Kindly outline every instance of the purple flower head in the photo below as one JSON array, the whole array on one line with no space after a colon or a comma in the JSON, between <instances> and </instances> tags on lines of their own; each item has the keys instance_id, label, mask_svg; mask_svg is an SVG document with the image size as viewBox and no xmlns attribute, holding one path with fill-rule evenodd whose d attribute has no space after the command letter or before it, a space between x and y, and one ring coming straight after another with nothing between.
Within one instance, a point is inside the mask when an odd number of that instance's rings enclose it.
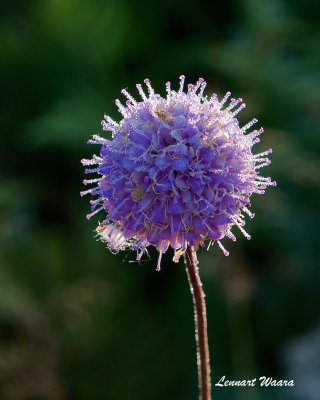
<instances>
[{"instance_id":1,"label":"purple flower head","mask_svg":"<svg viewBox=\"0 0 320 400\"><path fill-rule=\"evenodd\" d=\"M268 156L272 149L253 155L252 149L263 129L247 132L257 122L256 118L241 128L235 115L246 106L240 98L226 102L230 96L229 91L220 102L215 94L209 97L203 95L206 83L201 77L195 85L189 84L184 92L185 77L181 75L179 90L171 90L170 81L166 85L167 94L166 99L155 93L148 78L145 82L147 94L139 83L137 88L142 100L137 102L125 89L121 91L127 99L125 107L118 99L116 104L123 118L118 124L107 115L102 122L103 129L112 132L112 140L95 135L88 143L101 145L100 156L94 155L91 160L82 160L83 165L92 167L86 169L86 173L98 173L98 179L84 180L84 184L96 184L81 195L89 193L95 198L91 202L92 211L88 218L102 211L104 216L97 229L100 238L105 241L110 249L115 251L128 248L137 250L138 261L149 245L155 246L159 250L158 270L160 266L161 255L171 246L175 252L174 260L177 261L188 245L197 247L203 246L206 239L217 243L224 253L228 255L220 240L226 236L235 241L235 236L230 230L235 226L250 240L249 234L244 230L244 213L251 217L255 216L249 211L250 197L253 193L263 194L267 186L277 184L269 178L260 176L260 169L270 163Z\"/></svg>"}]
</instances>

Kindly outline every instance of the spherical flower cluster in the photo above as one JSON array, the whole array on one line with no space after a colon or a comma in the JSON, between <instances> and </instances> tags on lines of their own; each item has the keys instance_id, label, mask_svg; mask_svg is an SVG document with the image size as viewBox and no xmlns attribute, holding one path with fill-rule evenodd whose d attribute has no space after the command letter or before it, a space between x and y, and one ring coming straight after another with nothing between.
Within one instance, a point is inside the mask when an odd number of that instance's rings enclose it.
<instances>
[{"instance_id":1,"label":"spherical flower cluster","mask_svg":"<svg viewBox=\"0 0 320 400\"><path fill-rule=\"evenodd\" d=\"M95 135L88 143L101 145L100 156L94 155L91 160L82 160L83 165L92 167L86 169L86 173L98 173L98 179L84 180L84 184L97 184L92 188L80 194L90 193L95 199L91 201L92 212L88 218L103 210L105 214L97 229L98 234L111 250L130 248L136 250L138 261L149 245L155 246L159 251L158 270L160 266L161 255L171 246L175 252L174 260L177 261L188 245L197 247L203 246L206 239L217 243L224 253L229 255L220 240L226 236L235 241L235 236L230 230L235 226L250 240L249 234L244 230L244 213L254 216L248 209L250 197L253 193L263 194L266 186L276 184L269 178L260 176L259 170L270 163L267 157L271 149L253 156L252 149L263 129L247 132L257 120L253 120L241 128L235 115L245 107L241 99L233 99L226 105L230 92L221 100L214 94L209 98L203 95L206 83L201 77L195 85L189 84L184 92L185 77L181 75L179 90L171 90L170 81L166 85L167 96L164 98L154 92L149 80L145 79L147 94L138 83L137 88L142 100L137 102L125 89L121 91L127 97L126 106L115 100L122 118L118 124L107 115L102 122L103 129L112 133L112 138L108 139Z\"/></svg>"}]
</instances>

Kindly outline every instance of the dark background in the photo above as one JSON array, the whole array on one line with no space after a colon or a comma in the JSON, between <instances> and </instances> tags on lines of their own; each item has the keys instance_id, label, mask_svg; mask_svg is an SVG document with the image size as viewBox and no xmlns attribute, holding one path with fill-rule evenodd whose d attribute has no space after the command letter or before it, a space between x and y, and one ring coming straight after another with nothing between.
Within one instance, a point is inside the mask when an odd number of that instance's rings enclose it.
<instances>
[{"instance_id":1,"label":"dark background","mask_svg":"<svg viewBox=\"0 0 320 400\"><path fill-rule=\"evenodd\" d=\"M216 246L199 254L201 274L206 295L213 384L224 375L229 379L249 379L265 375L280 379L296 379L295 388L270 388L226 389L212 387L215 400L264 399L315 400L320 399L319 214L320 176L319 172L320 50L319 1L282 0L202 1L57 0L17 1L2 0L1 5L0 47L1 51L0 246L0 400L34 400L197 399L197 385L192 302L183 263L173 264L171 252L163 258L161 273L155 272L157 253L151 250L151 260L142 264L130 263L136 257L132 252L113 255L94 239L95 217L89 222L84 218L89 209L88 199L79 196L84 176L80 160L98 149L85 143L92 133L101 132L100 122L105 112L119 120L114 102L125 86L136 96L135 84L149 77L157 91L164 94L164 83L170 79L175 88L182 73L192 82L202 75L208 82L208 93L213 90L222 96L229 88L235 97L242 96L248 105L239 118L243 124L256 115L265 130L256 151L273 147L272 164L263 172L277 180L278 188L269 188L265 196L256 195L251 199L256 218L246 224L253 239L248 243L239 233L237 243L223 240L231 255L225 258Z\"/></svg>"}]
</instances>

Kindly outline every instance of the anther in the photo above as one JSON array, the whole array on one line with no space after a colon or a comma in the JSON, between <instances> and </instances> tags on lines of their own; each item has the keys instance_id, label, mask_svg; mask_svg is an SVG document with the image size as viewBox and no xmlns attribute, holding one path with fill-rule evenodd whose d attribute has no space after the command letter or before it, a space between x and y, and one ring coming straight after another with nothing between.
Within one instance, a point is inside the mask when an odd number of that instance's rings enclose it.
<instances>
[{"instance_id":1,"label":"anther","mask_svg":"<svg viewBox=\"0 0 320 400\"><path fill-rule=\"evenodd\" d=\"M137 105L137 103L134 98L130 95L126 89L122 89L121 93L126 96L129 101L130 102L134 105Z\"/></svg>"},{"instance_id":2,"label":"anther","mask_svg":"<svg viewBox=\"0 0 320 400\"><path fill-rule=\"evenodd\" d=\"M220 248L225 256L229 256L229 252L225 249L221 242L218 240L217 242Z\"/></svg>"},{"instance_id":3,"label":"anther","mask_svg":"<svg viewBox=\"0 0 320 400\"><path fill-rule=\"evenodd\" d=\"M231 93L232 92L228 91L223 98L220 103L221 108L228 99L231 95Z\"/></svg>"},{"instance_id":4,"label":"anther","mask_svg":"<svg viewBox=\"0 0 320 400\"><path fill-rule=\"evenodd\" d=\"M185 76L183 75L182 74L179 78L180 82L179 91L180 95L183 91L184 84L185 80Z\"/></svg>"},{"instance_id":5,"label":"anther","mask_svg":"<svg viewBox=\"0 0 320 400\"><path fill-rule=\"evenodd\" d=\"M136 86L141 97L145 102L147 99L147 98L142 88L141 84L137 84Z\"/></svg>"},{"instance_id":6,"label":"anther","mask_svg":"<svg viewBox=\"0 0 320 400\"><path fill-rule=\"evenodd\" d=\"M144 82L146 85L148 89L149 95L150 96L154 96L154 94L155 94L153 89L151 85L151 83L149 79L145 79Z\"/></svg>"}]
</instances>

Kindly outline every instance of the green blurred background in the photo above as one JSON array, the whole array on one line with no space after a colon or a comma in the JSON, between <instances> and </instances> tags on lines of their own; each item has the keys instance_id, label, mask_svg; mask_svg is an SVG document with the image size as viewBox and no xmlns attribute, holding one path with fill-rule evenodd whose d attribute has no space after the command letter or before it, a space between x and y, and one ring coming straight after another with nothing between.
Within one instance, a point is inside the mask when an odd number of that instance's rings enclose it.
<instances>
[{"instance_id":1,"label":"green blurred background","mask_svg":"<svg viewBox=\"0 0 320 400\"><path fill-rule=\"evenodd\" d=\"M67 400L164 399L189 400L197 398L197 385L192 302L183 263L173 264L171 254L164 257L160 274L155 271L157 254L151 250L151 260L138 265L133 253L111 254L93 238L97 218L88 222L85 217L89 209L88 198L81 199L83 172L80 159L98 150L85 144L91 134L101 132L100 122L105 112L118 119L114 100L125 86L135 95L135 84L149 77L158 92L164 93L164 84L168 79L177 87L179 74L194 82L200 75L208 81L208 89L221 95L230 89L235 97L242 96L248 105L239 118L243 124L255 115L266 130L256 151L273 147L272 164L264 172L278 181L278 188L269 188L265 196L255 196L252 202L256 218L246 224L253 239L248 243L239 233L237 244L224 240L231 256L225 258L216 246L199 254L201 274L206 294L213 384L225 374L229 379L248 379L265 375L280 379L296 379L295 388L212 389L215 400L265 399L314 400L320 399L319 209L320 175L319 170L320 52L319 1L279 0L208 1L81 0L2 0L1 5L0 48L1 134L0 163L0 400Z\"/></svg>"}]
</instances>

